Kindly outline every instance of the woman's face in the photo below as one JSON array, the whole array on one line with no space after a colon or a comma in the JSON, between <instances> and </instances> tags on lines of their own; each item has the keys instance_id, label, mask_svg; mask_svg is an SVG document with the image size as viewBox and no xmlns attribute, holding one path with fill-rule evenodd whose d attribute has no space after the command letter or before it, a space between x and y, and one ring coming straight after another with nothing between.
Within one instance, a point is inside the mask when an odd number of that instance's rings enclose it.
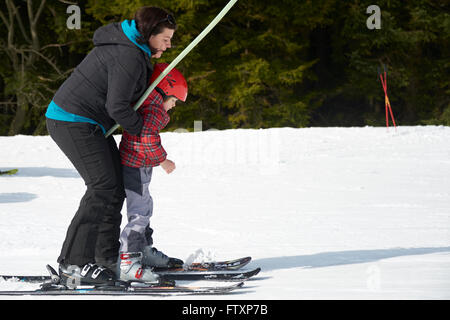
<instances>
[{"instance_id":1,"label":"woman's face","mask_svg":"<svg viewBox=\"0 0 450 320\"><path fill-rule=\"evenodd\" d=\"M164 28L162 32L156 35L154 35L150 36L149 42L149 46L151 50L152 54L152 58L160 58L165 50L169 48L171 48L171 40L174 34L175 30L167 28Z\"/></svg>"}]
</instances>

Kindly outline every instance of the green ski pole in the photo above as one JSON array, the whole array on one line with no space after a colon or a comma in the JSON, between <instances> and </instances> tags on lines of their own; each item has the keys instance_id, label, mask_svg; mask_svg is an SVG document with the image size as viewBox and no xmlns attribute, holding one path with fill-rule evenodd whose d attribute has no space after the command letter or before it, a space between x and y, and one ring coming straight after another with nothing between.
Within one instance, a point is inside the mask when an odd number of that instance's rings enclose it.
<instances>
[{"instance_id":1,"label":"green ski pole","mask_svg":"<svg viewBox=\"0 0 450 320\"><path fill-rule=\"evenodd\" d=\"M217 24L225 15L238 0L230 0L229 2L215 18L211 22L186 48L179 54L150 86L144 93L141 97L135 104L132 108L136 111L164 77L194 48ZM111 129L106 132L105 137L109 137L119 126L117 123Z\"/></svg>"}]
</instances>

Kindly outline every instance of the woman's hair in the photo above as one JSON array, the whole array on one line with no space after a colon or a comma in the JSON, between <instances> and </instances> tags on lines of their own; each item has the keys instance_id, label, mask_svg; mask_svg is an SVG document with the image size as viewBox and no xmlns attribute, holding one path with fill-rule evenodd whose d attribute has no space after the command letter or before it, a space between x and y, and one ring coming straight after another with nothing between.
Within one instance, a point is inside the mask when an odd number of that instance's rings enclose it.
<instances>
[{"instance_id":1,"label":"woman's hair","mask_svg":"<svg viewBox=\"0 0 450 320\"><path fill-rule=\"evenodd\" d=\"M151 35L156 35L162 32L166 28L176 30L177 26L172 14L163 9L158 7L144 6L137 10L134 17L136 24L137 28L141 35L142 36L136 39L139 44L147 44L149 39Z\"/></svg>"}]
</instances>

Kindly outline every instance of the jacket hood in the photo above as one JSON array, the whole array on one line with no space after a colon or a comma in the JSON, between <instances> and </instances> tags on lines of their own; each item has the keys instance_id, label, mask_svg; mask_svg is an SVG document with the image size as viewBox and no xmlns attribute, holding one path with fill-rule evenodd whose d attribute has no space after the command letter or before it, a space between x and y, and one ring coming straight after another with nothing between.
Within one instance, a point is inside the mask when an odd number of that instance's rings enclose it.
<instances>
[{"instance_id":1,"label":"jacket hood","mask_svg":"<svg viewBox=\"0 0 450 320\"><path fill-rule=\"evenodd\" d=\"M108 45L122 45L132 47L136 47L128 38L124 33L122 29L121 24L117 22L100 27L96 30L93 37L93 42L95 46Z\"/></svg>"}]
</instances>

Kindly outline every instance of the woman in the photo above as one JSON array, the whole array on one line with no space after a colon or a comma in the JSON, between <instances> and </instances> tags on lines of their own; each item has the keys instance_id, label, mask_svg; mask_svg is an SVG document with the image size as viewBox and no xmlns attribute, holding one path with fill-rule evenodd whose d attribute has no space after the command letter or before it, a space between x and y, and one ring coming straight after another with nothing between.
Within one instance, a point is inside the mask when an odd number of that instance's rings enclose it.
<instances>
[{"instance_id":1,"label":"woman","mask_svg":"<svg viewBox=\"0 0 450 320\"><path fill-rule=\"evenodd\" d=\"M99 28L94 34L93 41L95 46L57 91L46 113L48 130L52 138L72 163L86 184L87 190L70 225L58 260L61 278L68 284L112 284L116 279L116 269L120 244L119 239L121 220L121 210L125 197L119 151L113 137L105 138L104 134L117 122L130 134L139 135L144 121L130 106L141 97L146 89L153 70L150 58L159 58L171 45L171 39L176 29L175 19L166 10L155 7L142 7L136 12L134 20L126 20L121 23L113 23Z\"/></svg>"}]
</instances>

